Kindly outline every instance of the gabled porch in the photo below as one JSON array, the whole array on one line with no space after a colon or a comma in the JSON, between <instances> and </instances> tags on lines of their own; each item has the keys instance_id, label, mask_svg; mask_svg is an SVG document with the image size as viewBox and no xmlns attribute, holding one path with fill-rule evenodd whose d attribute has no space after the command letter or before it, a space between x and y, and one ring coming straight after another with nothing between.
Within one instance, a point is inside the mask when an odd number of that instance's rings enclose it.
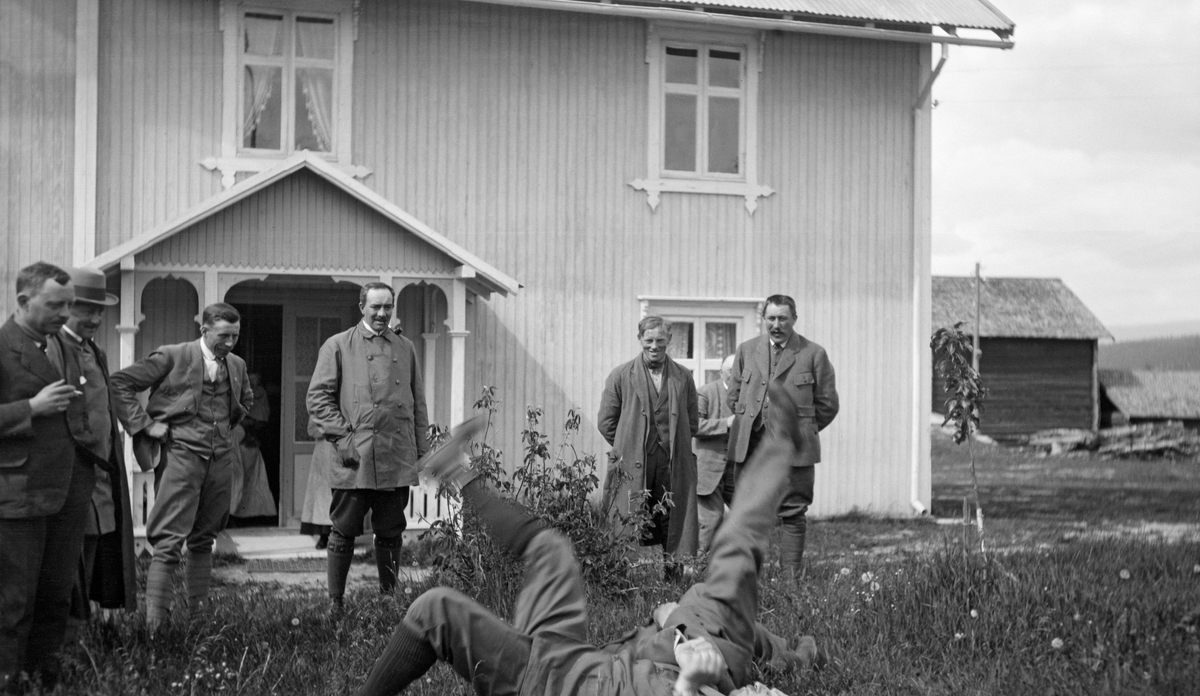
<instances>
[{"instance_id":1,"label":"gabled porch","mask_svg":"<svg viewBox=\"0 0 1200 696\"><path fill-rule=\"evenodd\" d=\"M100 255L87 265L119 277L120 318L115 327L117 367L127 366L160 345L197 339L201 311L207 304L225 300L243 312L242 340L236 350L266 382L278 442L263 442L263 454L275 457L274 475L268 474L278 511L276 524L290 529L299 525L313 443L307 427L304 397L320 344L329 336L358 322L358 287L373 280L388 283L397 293L395 324L415 345L422 364L431 422L447 425L464 419L469 315L475 302L516 293L521 287L516 281L454 243L318 156L301 152L241 182L185 214ZM409 528L420 529L449 512L431 491L415 488L409 512ZM153 474L133 473L132 480L135 532L144 533L145 514L153 503Z\"/></svg>"}]
</instances>

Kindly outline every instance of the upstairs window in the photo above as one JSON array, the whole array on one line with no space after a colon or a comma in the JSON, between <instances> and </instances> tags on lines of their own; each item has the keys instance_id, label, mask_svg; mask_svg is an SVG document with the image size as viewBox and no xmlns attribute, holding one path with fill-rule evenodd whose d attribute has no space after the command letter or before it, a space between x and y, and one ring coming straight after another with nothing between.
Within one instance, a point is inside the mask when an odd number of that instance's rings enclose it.
<instances>
[{"instance_id":1,"label":"upstairs window","mask_svg":"<svg viewBox=\"0 0 1200 696\"><path fill-rule=\"evenodd\" d=\"M333 153L335 138L333 100L337 78L337 20L332 17L285 12L244 11L241 22L239 150L254 154L307 150L323 153Z\"/></svg>"},{"instance_id":2,"label":"upstairs window","mask_svg":"<svg viewBox=\"0 0 1200 696\"><path fill-rule=\"evenodd\" d=\"M696 45L667 43L664 48L662 163L664 175L740 179L743 175L745 82L745 56L742 48L704 44Z\"/></svg>"},{"instance_id":3,"label":"upstairs window","mask_svg":"<svg viewBox=\"0 0 1200 696\"><path fill-rule=\"evenodd\" d=\"M369 175L369 169L349 163L352 142L351 95L356 20L351 0L220 0L220 27L223 39L222 139L220 153L202 159L200 165L220 172L222 185L227 189L236 183L238 176L262 171L278 164L281 158L300 151L316 153L356 177Z\"/></svg>"},{"instance_id":4,"label":"upstairs window","mask_svg":"<svg viewBox=\"0 0 1200 696\"><path fill-rule=\"evenodd\" d=\"M648 83L649 147L646 178L628 182L632 188L646 192L649 207L655 211L664 192L743 196L747 211L753 214L761 197L772 195L772 189L757 182L758 141L758 88L762 47L767 38L761 33L733 30L704 30L664 23L651 23L647 45Z\"/></svg>"}]
</instances>

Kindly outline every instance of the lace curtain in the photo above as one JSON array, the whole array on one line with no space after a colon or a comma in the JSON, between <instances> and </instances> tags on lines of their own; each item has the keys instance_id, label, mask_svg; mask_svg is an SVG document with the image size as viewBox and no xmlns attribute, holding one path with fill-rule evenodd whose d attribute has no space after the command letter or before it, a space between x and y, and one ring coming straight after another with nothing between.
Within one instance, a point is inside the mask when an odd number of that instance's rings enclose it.
<instances>
[{"instance_id":1,"label":"lace curtain","mask_svg":"<svg viewBox=\"0 0 1200 696\"><path fill-rule=\"evenodd\" d=\"M307 116L320 150L326 152L331 151L331 74L329 70L308 68L297 71L297 78L303 92ZM296 21L297 57L333 58L334 44L335 37L331 23Z\"/></svg>"},{"instance_id":2,"label":"lace curtain","mask_svg":"<svg viewBox=\"0 0 1200 696\"><path fill-rule=\"evenodd\" d=\"M272 95L272 84L271 73L278 68L247 65L245 71L248 92L251 99L246 111L243 126L243 132L247 141L258 126L264 110ZM253 18L247 17L245 23L245 53L257 55L278 55L280 51L280 29L283 22L274 18Z\"/></svg>"}]
</instances>

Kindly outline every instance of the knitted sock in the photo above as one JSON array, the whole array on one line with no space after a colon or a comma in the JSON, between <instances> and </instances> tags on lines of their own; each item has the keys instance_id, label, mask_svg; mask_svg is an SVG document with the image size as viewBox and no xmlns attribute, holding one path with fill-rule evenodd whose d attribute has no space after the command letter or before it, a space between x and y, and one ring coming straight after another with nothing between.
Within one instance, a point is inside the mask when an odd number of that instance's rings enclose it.
<instances>
[{"instance_id":1,"label":"knitted sock","mask_svg":"<svg viewBox=\"0 0 1200 696\"><path fill-rule=\"evenodd\" d=\"M518 558L522 557L526 548L532 539L546 528L543 524L528 514L528 512L514 502L501 498L487 487L484 479L474 479L462 487L462 495L465 502L469 502L484 521L494 539Z\"/></svg>"},{"instance_id":2,"label":"knitted sock","mask_svg":"<svg viewBox=\"0 0 1200 696\"><path fill-rule=\"evenodd\" d=\"M184 575L185 587L188 600L189 611L193 613L199 611L206 602L209 592L212 564L212 553L196 553L188 552Z\"/></svg>"},{"instance_id":3,"label":"knitted sock","mask_svg":"<svg viewBox=\"0 0 1200 696\"><path fill-rule=\"evenodd\" d=\"M347 579L353 559L354 538L345 538L335 530L330 533L329 544L327 548L327 573L328 593L335 603L340 603L345 593L345 588Z\"/></svg>"},{"instance_id":4,"label":"knitted sock","mask_svg":"<svg viewBox=\"0 0 1200 696\"><path fill-rule=\"evenodd\" d=\"M147 571L146 582L146 616L147 628L152 632L158 629L169 617L173 596L173 578L178 564L154 560Z\"/></svg>"},{"instance_id":5,"label":"knitted sock","mask_svg":"<svg viewBox=\"0 0 1200 696\"><path fill-rule=\"evenodd\" d=\"M375 557L379 579L380 591L382 595L391 595L395 590L402 543L402 536L394 539L384 539L376 538L374 544Z\"/></svg>"},{"instance_id":6,"label":"knitted sock","mask_svg":"<svg viewBox=\"0 0 1200 696\"><path fill-rule=\"evenodd\" d=\"M401 620L383 654L376 661L365 683L358 692L358 696L393 696L422 676L435 664L437 657L430 643Z\"/></svg>"}]
</instances>

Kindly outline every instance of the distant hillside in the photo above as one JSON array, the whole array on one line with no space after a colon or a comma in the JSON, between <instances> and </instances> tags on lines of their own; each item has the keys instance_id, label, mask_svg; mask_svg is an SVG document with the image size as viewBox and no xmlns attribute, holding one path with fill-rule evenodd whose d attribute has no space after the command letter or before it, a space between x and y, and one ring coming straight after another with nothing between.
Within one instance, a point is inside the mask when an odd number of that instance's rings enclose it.
<instances>
[{"instance_id":1,"label":"distant hillside","mask_svg":"<svg viewBox=\"0 0 1200 696\"><path fill-rule=\"evenodd\" d=\"M1124 342L1109 344L1101 343L1099 347L1099 366L1103 369L1167 369L1200 371L1200 335Z\"/></svg>"},{"instance_id":2,"label":"distant hillside","mask_svg":"<svg viewBox=\"0 0 1200 696\"><path fill-rule=\"evenodd\" d=\"M1133 341L1143 341L1151 339L1200 335L1200 319L1190 321L1178 321L1166 323L1135 325L1106 325L1109 331L1118 342Z\"/></svg>"}]
</instances>

